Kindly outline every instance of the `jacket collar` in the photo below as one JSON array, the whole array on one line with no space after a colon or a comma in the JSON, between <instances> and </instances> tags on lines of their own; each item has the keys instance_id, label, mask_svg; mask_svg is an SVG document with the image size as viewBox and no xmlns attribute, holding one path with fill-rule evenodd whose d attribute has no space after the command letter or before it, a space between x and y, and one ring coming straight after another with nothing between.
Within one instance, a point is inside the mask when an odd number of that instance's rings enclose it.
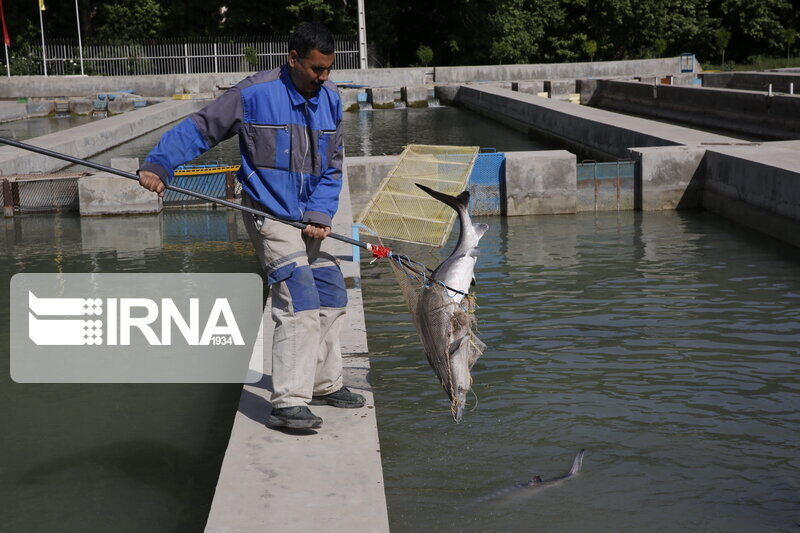
<instances>
[{"instance_id":1,"label":"jacket collar","mask_svg":"<svg viewBox=\"0 0 800 533\"><path fill-rule=\"evenodd\" d=\"M319 94L321 87L312 98L307 99L301 94L299 92L295 86L288 71L288 64L284 64L281 68L281 74L280 76L286 88L293 105L296 107L301 106L307 103L313 107L317 107L319 100Z\"/></svg>"}]
</instances>

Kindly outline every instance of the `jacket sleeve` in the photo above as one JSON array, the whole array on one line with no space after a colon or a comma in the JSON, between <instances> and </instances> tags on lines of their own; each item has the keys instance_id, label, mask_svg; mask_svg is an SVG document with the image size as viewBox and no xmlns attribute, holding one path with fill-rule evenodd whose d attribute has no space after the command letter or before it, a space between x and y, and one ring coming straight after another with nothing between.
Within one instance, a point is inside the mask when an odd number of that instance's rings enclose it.
<instances>
[{"instance_id":1,"label":"jacket sleeve","mask_svg":"<svg viewBox=\"0 0 800 533\"><path fill-rule=\"evenodd\" d=\"M168 186L172 180L174 169L205 152L220 142L238 133L242 123L243 107L240 92L237 88L231 88L221 96L199 111L194 113L162 135L157 145L149 154L139 170L145 170L155 173Z\"/></svg>"},{"instance_id":2,"label":"jacket sleeve","mask_svg":"<svg viewBox=\"0 0 800 533\"><path fill-rule=\"evenodd\" d=\"M306 210L303 217L303 221L332 227L332 220L338 208L339 195L342 187L343 163L344 154L342 124L342 114L341 101L339 101L337 111L338 118L336 132L332 140L335 144L335 150L329 159L327 167L323 172L320 180L307 204Z\"/></svg>"}]
</instances>

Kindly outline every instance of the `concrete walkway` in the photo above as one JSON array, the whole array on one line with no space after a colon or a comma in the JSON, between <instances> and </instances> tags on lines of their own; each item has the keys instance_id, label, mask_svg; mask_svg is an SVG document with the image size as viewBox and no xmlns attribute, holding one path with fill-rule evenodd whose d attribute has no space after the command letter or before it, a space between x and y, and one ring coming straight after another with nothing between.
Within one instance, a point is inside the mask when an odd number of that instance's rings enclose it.
<instances>
[{"instance_id":1,"label":"concrete walkway","mask_svg":"<svg viewBox=\"0 0 800 533\"><path fill-rule=\"evenodd\" d=\"M694 129L621 114L614 112L489 86L463 85L458 90L456 102L472 110L528 133L533 133L549 140L555 144L563 144L604 157L628 158L628 148L639 147L712 144L741 144L740 140Z\"/></svg>"},{"instance_id":2,"label":"concrete walkway","mask_svg":"<svg viewBox=\"0 0 800 533\"><path fill-rule=\"evenodd\" d=\"M199 109L209 102L201 100L186 100L184 101L168 101L119 115L114 116L32 139L28 143L79 158L87 158L165 125L178 120ZM0 175L6 176L10 175L52 172L69 165L69 163L50 157L3 145L0 149Z\"/></svg>"},{"instance_id":3,"label":"concrete walkway","mask_svg":"<svg viewBox=\"0 0 800 533\"><path fill-rule=\"evenodd\" d=\"M347 323L343 329L342 345L345 356L344 382L352 389L366 396L368 404L362 409L339 409L331 407L314 407L313 412L325 420L322 427L312 434L300 435L274 430L264 426L270 410L271 377L271 344L274 325L270 316L268 302L254 354L263 354L265 374L259 383L244 386L206 527L206 532L306 532L315 530L369 532L389 531L374 401L368 380L369 360L356 354L368 353L361 294L359 264L352 262L352 246L339 242L336 254L342 261L342 269L352 288L348 289ZM349 235L352 219L348 186L345 182L338 212L334 220L334 232Z\"/></svg>"}]
</instances>

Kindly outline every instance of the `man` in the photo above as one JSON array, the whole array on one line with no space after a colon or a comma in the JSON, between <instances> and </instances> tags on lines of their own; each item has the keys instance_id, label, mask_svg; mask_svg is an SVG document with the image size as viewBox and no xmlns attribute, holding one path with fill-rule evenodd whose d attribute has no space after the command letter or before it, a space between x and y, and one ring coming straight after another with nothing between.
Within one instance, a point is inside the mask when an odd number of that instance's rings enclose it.
<instances>
[{"instance_id":1,"label":"man","mask_svg":"<svg viewBox=\"0 0 800 533\"><path fill-rule=\"evenodd\" d=\"M161 195L173 176L173 169L237 134L243 159L237 176L242 185L242 204L288 220L301 220L309 225L303 231L271 220L244 213L245 225L268 281L272 298L272 315L276 325L273 340L273 396L269 425L299 429L319 427L323 421L309 410L308 404L352 408L363 407L364 397L349 391L342 383L342 364L339 338L348 297L338 261L329 251L332 218L337 210L342 181L343 146L341 126L342 106L338 90L328 77L334 61L334 41L331 32L320 23L301 23L290 39L288 61L282 67L250 76L164 134L139 170L140 185Z\"/></svg>"}]
</instances>

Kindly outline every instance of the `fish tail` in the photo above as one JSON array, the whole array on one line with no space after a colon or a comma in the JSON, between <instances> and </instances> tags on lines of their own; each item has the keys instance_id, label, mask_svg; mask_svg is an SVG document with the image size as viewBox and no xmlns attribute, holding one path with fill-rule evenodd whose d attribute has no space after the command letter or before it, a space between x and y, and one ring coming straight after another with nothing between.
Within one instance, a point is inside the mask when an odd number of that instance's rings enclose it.
<instances>
[{"instance_id":1,"label":"fish tail","mask_svg":"<svg viewBox=\"0 0 800 533\"><path fill-rule=\"evenodd\" d=\"M569 475L573 475L577 474L580 470L582 466L582 462L585 454L585 450L581 449L576 455L571 468Z\"/></svg>"},{"instance_id":2,"label":"fish tail","mask_svg":"<svg viewBox=\"0 0 800 533\"><path fill-rule=\"evenodd\" d=\"M417 183L416 186L434 198L448 205L458 212L468 209L470 196L468 191L464 191L457 196L452 196L432 189L423 185Z\"/></svg>"}]
</instances>

